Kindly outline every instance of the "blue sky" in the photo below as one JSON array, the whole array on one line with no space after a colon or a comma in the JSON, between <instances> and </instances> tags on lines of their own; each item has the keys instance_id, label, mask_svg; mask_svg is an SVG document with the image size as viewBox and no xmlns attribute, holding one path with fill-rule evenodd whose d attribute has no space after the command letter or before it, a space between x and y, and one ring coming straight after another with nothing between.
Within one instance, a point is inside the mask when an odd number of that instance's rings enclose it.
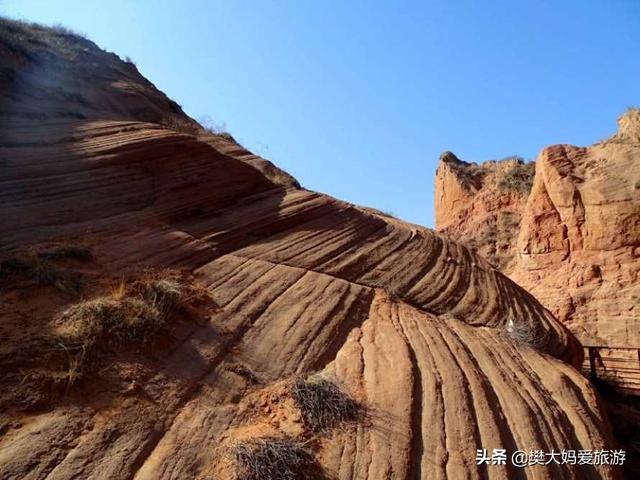
<instances>
[{"instance_id":1,"label":"blue sky","mask_svg":"<svg viewBox=\"0 0 640 480\"><path fill-rule=\"evenodd\" d=\"M614 132L616 116L640 100L640 0L478 0L386 1L142 1L110 0L102 1L0 0L0 14L48 24L62 24L87 35L105 49L133 58L141 72L197 119L206 116L225 126L241 143L292 173L305 186L346 200L391 212L404 219L431 226L433 222L433 182L439 154L448 149L467 161L481 161L516 154L532 160L545 145L556 143L590 144Z\"/></svg>"}]
</instances>

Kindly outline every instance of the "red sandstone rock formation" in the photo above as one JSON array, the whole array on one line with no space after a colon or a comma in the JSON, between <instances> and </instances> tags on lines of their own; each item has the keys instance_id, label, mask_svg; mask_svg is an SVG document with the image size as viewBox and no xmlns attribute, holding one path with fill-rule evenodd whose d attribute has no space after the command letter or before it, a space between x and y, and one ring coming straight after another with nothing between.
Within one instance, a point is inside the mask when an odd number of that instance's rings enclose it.
<instances>
[{"instance_id":1,"label":"red sandstone rock formation","mask_svg":"<svg viewBox=\"0 0 640 480\"><path fill-rule=\"evenodd\" d=\"M640 135L640 110L630 110L619 119L619 131L610 138L587 148L560 145L547 148L540 155L537 162L538 173L524 213L518 240L519 261L513 277L525 285L584 341L615 346L640 346L640 326L637 321L640 310Z\"/></svg>"},{"instance_id":2,"label":"red sandstone rock formation","mask_svg":"<svg viewBox=\"0 0 640 480\"><path fill-rule=\"evenodd\" d=\"M494 171L499 164L491 163L479 166L451 160L450 154L441 160L436 185L437 227L452 237L476 247L512 278L525 287L586 343L624 347L640 345L640 329L638 322L640 291L640 112L633 108L620 118L618 132L610 138L587 148L560 145L544 148L535 164L535 179L530 194L526 189L516 194L504 192L495 180L487 181L487 170ZM481 179L469 188L469 177ZM510 220L503 224L498 219L505 216Z\"/></svg>"},{"instance_id":3,"label":"red sandstone rock formation","mask_svg":"<svg viewBox=\"0 0 640 480\"><path fill-rule=\"evenodd\" d=\"M328 477L341 479L480 478L619 478L617 467L549 464L518 470L510 465L476 465L476 449L535 450L612 448L610 429L591 384L572 366L581 362L581 349L573 336L533 297L469 249L434 232L299 187L294 179L225 138L205 134L128 64L67 33L2 21L0 38L2 66L0 149L0 244L5 262L0 295L1 362L0 479L136 479L233 478L234 465L228 452L238 440L287 435L303 443ZM170 321L151 348L100 345L96 366L73 384L69 374L55 369L58 361L70 368L70 358L51 341L68 331L69 306L97 297L120 302L128 289L136 290L138 272L150 268L157 272L169 268L201 286L201 299L171 313ZM316 370L335 380L369 412L366 420L311 437L285 384L291 376ZM531 332L530 344L515 342L509 332L515 324ZM78 258L60 259L50 245L63 245ZM91 259L69 248L79 240L91 250ZM68 278L81 278L80 292L64 287ZM33 259L33 265L19 262L20 255ZM61 379L68 386L55 395ZM165 122L168 112L178 117ZM80 110L82 118L68 118Z\"/></svg>"},{"instance_id":4,"label":"red sandstone rock formation","mask_svg":"<svg viewBox=\"0 0 640 480\"><path fill-rule=\"evenodd\" d=\"M462 161L449 151L442 155L436 174L435 197L436 229L466 244L478 252L500 270L508 272L513 267L516 255L516 244L518 228L534 175L534 163L526 164L516 156L499 161L490 161L479 165Z\"/></svg>"}]
</instances>

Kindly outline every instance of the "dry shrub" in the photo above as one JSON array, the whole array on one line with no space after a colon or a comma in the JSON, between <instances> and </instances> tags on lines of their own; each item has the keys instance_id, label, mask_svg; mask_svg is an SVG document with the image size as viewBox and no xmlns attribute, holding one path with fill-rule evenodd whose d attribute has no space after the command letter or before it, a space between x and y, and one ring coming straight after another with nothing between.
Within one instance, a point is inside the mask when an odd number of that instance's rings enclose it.
<instances>
[{"instance_id":1,"label":"dry shrub","mask_svg":"<svg viewBox=\"0 0 640 480\"><path fill-rule=\"evenodd\" d=\"M79 378L98 361L101 353L110 348L117 348L123 346L143 346L149 344L168 327L168 318L174 309L181 305L185 288L176 279L147 277L129 285L123 280L113 287L109 295L77 303L71 306L60 315L60 319L65 325L65 333L60 342L61 347L68 353L68 366L70 383Z\"/></svg>"},{"instance_id":2,"label":"dry shrub","mask_svg":"<svg viewBox=\"0 0 640 480\"><path fill-rule=\"evenodd\" d=\"M117 300L107 297L102 297L73 305L62 313L61 318L69 327L69 339L71 345L89 348L99 343L112 345L129 344L141 344L148 343L151 338L166 327L165 316L151 304L142 299L127 297Z\"/></svg>"},{"instance_id":3,"label":"dry shrub","mask_svg":"<svg viewBox=\"0 0 640 480\"><path fill-rule=\"evenodd\" d=\"M166 316L181 305L184 292L184 288L177 279L161 279L144 282L142 285L142 297L146 300L158 310L162 315Z\"/></svg>"},{"instance_id":4,"label":"dry shrub","mask_svg":"<svg viewBox=\"0 0 640 480\"><path fill-rule=\"evenodd\" d=\"M251 440L236 444L233 449L234 458L236 467L236 479L241 480L297 480L307 478L314 478L313 472L316 467L316 463L313 457L303 444L288 437L279 438L273 437L267 437Z\"/></svg>"},{"instance_id":5,"label":"dry shrub","mask_svg":"<svg viewBox=\"0 0 640 480\"><path fill-rule=\"evenodd\" d=\"M221 124L212 119L210 116L203 116L198 119L199 124L202 126L201 134L205 134L212 135L223 138L229 141L236 143L234 138L226 129L226 125L223 123Z\"/></svg>"},{"instance_id":6,"label":"dry shrub","mask_svg":"<svg viewBox=\"0 0 640 480\"><path fill-rule=\"evenodd\" d=\"M540 334L536 328L528 323L521 321L513 322L515 321L510 320L507 326L507 335L512 341L518 345L523 345L538 349L544 346L544 336Z\"/></svg>"},{"instance_id":7,"label":"dry shrub","mask_svg":"<svg viewBox=\"0 0 640 480\"><path fill-rule=\"evenodd\" d=\"M5 46L12 51L31 57L35 57L49 53L54 53L73 60L77 52L89 42L83 35L60 25L48 26L17 20L0 17L0 39Z\"/></svg>"},{"instance_id":8,"label":"dry shrub","mask_svg":"<svg viewBox=\"0 0 640 480\"><path fill-rule=\"evenodd\" d=\"M171 130L189 135L198 136L202 131L202 127L192 120L176 114L167 114L162 117L159 124Z\"/></svg>"},{"instance_id":9,"label":"dry shrub","mask_svg":"<svg viewBox=\"0 0 640 480\"><path fill-rule=\"evenodd\" d=\"M74 304L63 312L59 318L66 324L66 329L58 344L67 353L67 375L69 386L82 377L97 364L106 349L129 345L141 346L149 343L157 334L166 329L166 318L154 306L139 298L125 297L119 300L107 296Z\"/></svg>"},{"instance_id":10,"label":"dry shrub","mask_svg":"<svg viewBox=\"0 0 640 480\"><path fill-rule=\"evenodd\" d=\"M210 293L204 286L184 278L176 271L167 270L162 272L147 271L132 283L129 289L132 295L138 296L153 304L163 314L168 315L174 311L179 310L188 315L193 313L193 306L200 304L207 303L212 301Z\"/></svg>"},{"instance_id":11,"label":"dry shrub","mask_svg":"<svg viewBox=\"0 0 640 480\"><path fill-rule=\"evenodd\" d=\"M320 376L310 376L306 378L297 378L294 383L292 392L294 400L301 412L305 426L314 432L325 432L345 424L357 422L363 419L364 409L362 405L344 393L336 383Z\"/></svg>"},{"instance_id":12,"label":"dry shrub","mask_svg":"<svg viewBox=\"0 0 640 480\"><path fill-rule=\"evenodd\" d=\"M503 191L513 191L527 196L531 190L533 184L535 173L535 162L525 163L523 159L519 157L510 157L504 160L516 159L517 161L511 169L503 174L498 183L498 188Z\"/></svg>"},{"instance_id":13,"label":"dry shrub","mask_svg":"<svg viewBox=\"0 0 640 480\"><path fill-rule=\"evenodd\" d=\"M211 135L222 138L235 143L237 142L232 135L226 131L224 126L216 123L209 117L204 117L199 120L199 123L187 117L176 114L169 114L164 116L160 119L159 124L171 130L182 133L194 136L205 135Z\"/></svg>"},{"instance_id":14,"label":"dry shrub","mask_svg":"<svg viewBox=\"0 0 640 480\"><path fill-rule=\"evenodd\" d=\"M6 280L19 275L25 276L39 285L46 286L51 285L63 292L75 295L80 292L82 285L81 276L71 271L58 269L49 259L36 255L23 258L16 257L3 261L0 265L0 280Z\"/></svg>"}]
</instances>

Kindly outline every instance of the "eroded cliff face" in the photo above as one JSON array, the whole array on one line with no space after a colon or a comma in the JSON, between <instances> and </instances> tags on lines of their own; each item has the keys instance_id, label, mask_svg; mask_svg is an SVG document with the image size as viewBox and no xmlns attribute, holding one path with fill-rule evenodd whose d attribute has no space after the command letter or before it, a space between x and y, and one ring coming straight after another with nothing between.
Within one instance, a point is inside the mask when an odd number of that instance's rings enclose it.
<instances>
[{"instance_id":1,"label":"eroded cliff face","mask_svg":"<svg viewBox=\"0 0 640 480\"><path fill-rule=\"evenodd\" d=\"M538 174L525 211L518 240L519 262L512 276L526 286L580 337L591 344L634 347L640 344L640 326L637 321L640 310L640 144L638 134L640 115L636 109L621 116L619 132L612 137L591 147L583 148L562 145L546 148L537 161Z\"/></svg>"},{"instance_id":2,"label":"eroded cliff face","mask_svg":"<svg viewBox=\"0 0 640 480\"><path fill-rule=\"evenodd\" d=\"M492 264L504 272L508 272L514 267L517 248L517 234L524 208L533 179L535 168L533 163L526 164L523 160L515 157L478 164L461 161L452 152L445 152L441 157L436 174L435 197L436 229L466 244L479 253Z\"/></svg>"},{"instance_id":3,"label":"eroded cliff face","mask_svg":"<svg viewBox=\"0 0 640 480\"><path fill-rule=\"evenodd\" d=\"M563 145L550 146L542 151L535 163L535 178L531 192L522 191L520 195L506 196L495 182L485 182L462 202L464 208L444 205L436 200L436 208L447 209L455 214L440 213L438 228L452 237L473 245L512 278L531 292L577 335L586 343L624 347L640 344L638 317L640 306L640 144L638 132L640 128L640 112L633 108L619 119L619 131L609 139L586 148ZM452 175L444 159L438 169L436 199L446 197L440 190L457 183L451 190L455 194L465 182L460 175ZM505 224L491 220L506 214L514 222ZM470 170L485 170L487 166L483 165ZM502 252L506 253L508 260L503 262Z\"/></svg>"},{"instance_id":4,"label":"eroded cliff face","mask_svg":"<svg viewBox=\"0 0 640 480\"><path fill-rule=\"evenodd\" d=\"M224 137L186 133L128 112L87 108L82 119L51 114L66 103L51 105L41 122L23 114L21 84L9 82L1 98L14 106L1 121L0 233L0 316L2 385L0 427L0 477L28 479L124 479L235 478L233 447L246 439L287 436L307 448L324 476L337 479L488 478L619 478L617 467L549 464L518 470L510 465L476 465L476 449L544 450L613 448L610 429L591 384L572 366L581 364L581 347L560 322L528 293L466 247L434 232L301 188L289 176ZM106 295L110 306L138 287L121 280L170 268L199 286L203 299L174 311L152 347L103 345L94 367L78 378L69 359L84 359L84 350L43 349L69 329L69 307L78 311L86 300ZM309 372L321 372L366 407L367 419L318 435L308 432L286 385L290 377ZM513 324L531 333L530 343L513 340ZM11 65L13 79L25 78L33 65ZM63 84L67 93L92 87L76 80ZM155 98L160 94L147 83L136 95ZM80 240L91 252L90 257L69 246ZM73 289L63 288L67 278L80 279ZM57 362L70 371L55 371ZM54 35L45 30L30 35ZM33 265L18 260L33 257Z\"/></svg>"}]
</instances>

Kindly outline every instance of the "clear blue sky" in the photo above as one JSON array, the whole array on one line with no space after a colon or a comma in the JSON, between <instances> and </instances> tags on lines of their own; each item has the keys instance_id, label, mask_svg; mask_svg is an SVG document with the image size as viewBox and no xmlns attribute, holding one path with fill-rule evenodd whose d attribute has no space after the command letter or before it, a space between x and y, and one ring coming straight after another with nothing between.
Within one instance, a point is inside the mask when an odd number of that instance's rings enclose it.
<instances>
[{"instance_id":1,"label":"clear blue sky","mask_svg":"<svg viewBox=\"0 0 640 480\"><path fill-rule=\"evenodd\" d=\"M449 149L465 160L478 161L517 154L531 160L543 146L554 143L591 144L615 131L615 118L629 106L640 103L640 0L479 0L385 1L142 1L110 0L98 1L0 0L0 14L50 24L60 23L85 34L105 49L133 58L141 72L197 119L206 115L223 124L245 146L270 159L297 177L304 186L353 202L393 212L401 218L431 226L433 222L433 181L439 153Z\"/></svg>"}]
</instances>

